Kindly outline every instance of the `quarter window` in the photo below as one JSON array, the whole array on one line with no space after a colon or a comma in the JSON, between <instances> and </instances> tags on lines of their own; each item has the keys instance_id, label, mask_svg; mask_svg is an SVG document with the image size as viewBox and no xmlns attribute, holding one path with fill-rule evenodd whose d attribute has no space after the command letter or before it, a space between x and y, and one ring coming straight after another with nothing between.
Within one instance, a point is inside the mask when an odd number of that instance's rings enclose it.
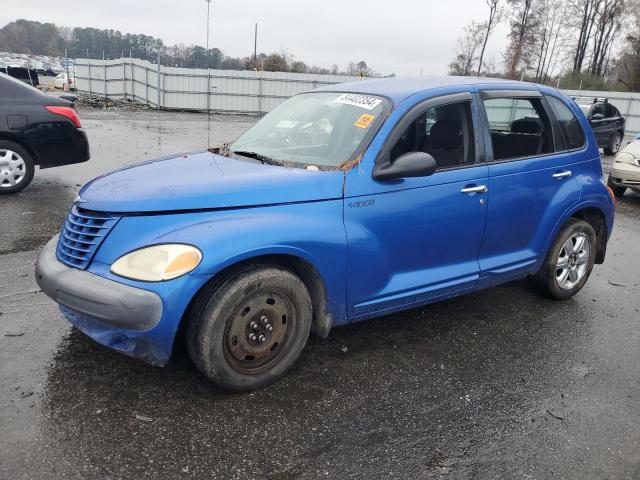
<instances>
[{"instance_id":1,"label":"quarter window","mask_svg":"<svg viewBox=\"0 0 640 480\"><path fill-rule=\"evenodd\" d=\"M573 149L582 147L585 142L585 136L582 128L578 120L571 110L560 100L551 96L545 96L559 124L562 135L567 149Z\"/></svg>"},{"instance_id":2,"label":"quarter window","mask_svg":"<svg viewBox=\"0 0 640 480\"><path fill-rule=\"evenodd\" d=\"M475 163L475 156L473 126L470 102L459 102L429 108L411 123L391 150L390 159L392 161L404 154L417 151L427 153L433 156L436 161L438 170L466 165Z\"/></svg>"},{"instance_id":3,"label":"quarter window","mask_svg":"<svg viewBox=\"0 0 640 480\"><path fill-rule=\"evenodd\" d=\"M485 109L490 127L494 157L496 161L540 155L553 152L552 133L548 118L539 99L509 98L492 98L484 100Z\"/></svg>"}]
</instances>

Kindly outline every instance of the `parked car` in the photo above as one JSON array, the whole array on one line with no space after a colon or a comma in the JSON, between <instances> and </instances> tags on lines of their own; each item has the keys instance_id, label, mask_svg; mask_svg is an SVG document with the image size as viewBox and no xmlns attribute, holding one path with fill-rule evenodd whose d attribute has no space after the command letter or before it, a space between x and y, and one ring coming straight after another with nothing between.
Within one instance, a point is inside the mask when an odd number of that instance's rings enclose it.
<instances>
[{"instance_id":1,"label":"parked car","mask_svg":"<svg viewBox=\"0 0 640 480\"><path fill-rule=\"evenodd\" d=\"M581 290L596 263L603 263L614 217L614 197L605 184L597 144L588 123L576 104L556 89L508 81L448 77L443 79L380 79L333 86L298 95L280 105L230 145L208 152L166 158L119 170L93 180L82 188L60 233L43 248L36 265L37 282L72 324L101 344L159 366L169 361L176 332L184 326L187 346L195 365L211 380L228 390L251 390L275 382L299 356L311 331L325 338L334 327L423 305L528 276L536 287L552 298L567 299Z\"/></svg>"},{"instance_id":2,"label":"parked car","mask_svg":"<svg viewBox=\"0 0 640 480\"><path fill-rule=\"evenodd\" d=\"M38 75L36 70L22 67L1 67L0 71L29 85L36 87L39 85Z\"/></svg>"},{"instance_id":3,"label":"parked car","mask_svg":"<svg viewBox=\"0 0 640 480\"><path fill-rule=\"evenodd\" d=\"M0 72L0 194L15 193L25 188L32 180L36 164L42 169L87 161L89 157L89 149L86 133L82 130L79 117L69 101L51 95L47 95L32 87Z\"/></svg>"},{"instance_id":4,"label":"parked car","mask_svg":"<svg viewBox=\"0 0 640 480\"><path fill-rule=\"evenodd\" d=\"M65 89L65 85L69 84L67 89L72 90L76 88L75 77L71 76L67 77L67 74L63 72L57 75L54 81L55 88L61 89Z\"/></svg>"},{"instance_id":5,"label":"parked car","mask_svg":"<svg viewBox=\"0 0 640 480\"><path fill-rule=\"evenodd\" d=\"M635 140L630 143L623 149L618 154L615 158L608 180L608 185L616 196L623 196L627 188L631 189L637 193L640 193L640 133L636 135Z\"/></svg>"},{"instance_id":6,"label":"parked car","mask_svg":"<svg viewBox=\"0 0 640 480\"><path fill-rule=\"evenodd\" d=\"M616 155L621 147L625 132L625 118L622 117L618 109L609 103L607 99L600 99L596 98L590 103L584 101L578 100L578 104L580 108L587 117L596 138L599 147L602 148L607 155Z\"/></svg>"}]
</instances>

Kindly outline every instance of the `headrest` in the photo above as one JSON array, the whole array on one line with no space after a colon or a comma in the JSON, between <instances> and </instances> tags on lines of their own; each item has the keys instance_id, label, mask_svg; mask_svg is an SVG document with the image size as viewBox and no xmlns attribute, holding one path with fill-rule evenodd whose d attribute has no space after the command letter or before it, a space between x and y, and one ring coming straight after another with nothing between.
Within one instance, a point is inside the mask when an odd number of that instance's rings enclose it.
<instances>
[{"instance_id":1,"label":"headrest","mask_svg":"<svg viewBox=\"0 0 640 480\"><path fill-rule=\"evenodd\" d=\"M518 133L533 134L540 135L542 132L542 125L540 121L536 119L523 118L516 120L511 123L511 133Z\"/></svg>"},{"instance_id":2,"label":"headrest","mask_svg":"<svg viewBox=\"0 0 640 480\"><path fill-rule=\"evenodd\" d=\"M432 147L436 147L448 149L456 149L460 146L461 140L461 125L459 119L449 118L446 118L439 120L431 127L430 134L430 144Z\"/></svg>"}]
</instances>

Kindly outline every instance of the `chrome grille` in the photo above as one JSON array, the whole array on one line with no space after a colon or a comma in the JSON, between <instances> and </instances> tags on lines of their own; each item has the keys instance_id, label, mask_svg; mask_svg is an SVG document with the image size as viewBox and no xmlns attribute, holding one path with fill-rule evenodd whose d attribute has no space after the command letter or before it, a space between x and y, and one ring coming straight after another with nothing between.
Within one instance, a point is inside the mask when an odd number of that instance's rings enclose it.
<instances>
[{"instance_id":1,"label":"chrome grille","mask_svg":"<svg viewBox=\"0 0 640 480\"><path fill-rule=\"evenodd\" d=\"M116 224L120 217L98 212L82 209L74 205L71 209L61 231L56 253L58 260L70 266L81 269L87 268L98 248L111 229Z\"/></svg>"}]
</instances>

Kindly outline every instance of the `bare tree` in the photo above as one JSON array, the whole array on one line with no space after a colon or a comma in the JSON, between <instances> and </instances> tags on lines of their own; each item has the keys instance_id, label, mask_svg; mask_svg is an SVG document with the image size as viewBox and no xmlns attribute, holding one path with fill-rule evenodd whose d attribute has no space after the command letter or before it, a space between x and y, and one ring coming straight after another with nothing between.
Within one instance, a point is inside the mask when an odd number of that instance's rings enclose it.
<instances>
[{"instance_id":1,"label":"bare tree","mask_svg":"<svg viewBox=\"0 0 640 480\"><path fill-rule=\"evenodd\" d=\"M490 36L495 27L500 21L502 13L502 9L500 7L500 0L485 0L490 10L488 20L482 24L484 31L484 40L480 52L478 64L477 75L480 76L483 64L484 55L486 50L487 43Z\"/></svg>"},{"instance_id":2,"label":"bare tree","mask_svg":"<svg viewBox=\"0 0 640 480\"><path fill-rule=\"evenodd\" d=\"M540 24L541 6L546 0L538 0L534 4L534 0L507 0L507 4L511 11L509 16L510 20L509 44L505 54L505 61L506 73L508 77L513 78L517 77L517 72L521 65L526 69L530 68L535 54L537 42L539 34Z\"/></svg>"},{"instance_id":3,"label":"bare tree","mask_svg":"<svg viewBox=\"0 0 640 480\"><path fill-rule=\"evenodd\" d=\"M613 44L617 36L621 29L624 16L624 12L625 4L624 0L604 0L596 21L593 42L593 48L591 58L590 73L596 76L603 77L605 73L605 69L607 61L610 55Z\"/></svg>"},{"instance_id":4,"label":"bare tree","mask_svg":"<svg viewBox=\"0 0 640 480\"><path fill-rule=\"evenodd\" d=\"M589 44L592 37L592 33L596 19L600 10L603 0L570 0L570 8L569 16L578 19L577 29L579 33L573 59L573 70L576 74L582 71L583 66Z\"/></svg>"},{"instance_id":5,"label":"bare tree","mask_svg":"<svg viewBox=\"0 0 640 480\"><path fill-rule=\"evenodd\" d=\"M566 5L564 0L540 0L540 24L538 30L537 40L538 44L535 54L536 66L535 81L543 83L548 81L553 74L559 57L559 53L566 44L566 31L563 20L566 16Z\"/></svg>"},{"instance_id":6,"label":"bare tree","mask_svg":"<svg viewBox=\"0 0 640 480\"><path fill-rule=\"evenodd\" d=\"M449 64L449 75L467 76L471 75L475 68L476 63L478 59L478 52L482 45L484 30L484 25L476 22L473 22L464 28L464 32L462 36L457 39L455 55L456 54L455 60Z\"/></svg>"}]
</instances>

